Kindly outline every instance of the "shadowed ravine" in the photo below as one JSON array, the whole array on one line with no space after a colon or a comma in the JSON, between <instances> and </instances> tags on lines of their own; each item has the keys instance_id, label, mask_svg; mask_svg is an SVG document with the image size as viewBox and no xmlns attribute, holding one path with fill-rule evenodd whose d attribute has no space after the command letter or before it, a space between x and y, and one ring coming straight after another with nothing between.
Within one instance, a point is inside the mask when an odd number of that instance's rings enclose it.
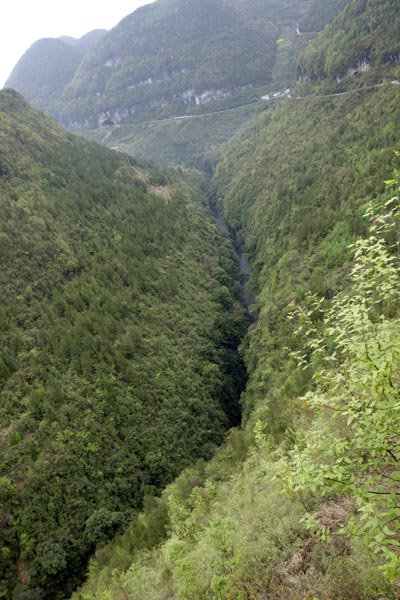
<instances>
[{"instance_id":1,"label":"shadowed ravine","mask_svg":"<svg viewBox=\"0 0 400 600\"><path fill-rule=\"evenodd\" d=\"M230 228L224 217L214 206L212 212L218 228L220 232L230 238L237 262L242 275L242 295L241 299L243 303L247 308L254 303L255 299L253 295L251 295L247 287L251 272L250 266L249 262L243 252L236 232Z\"/></svg>"}]
</instances>

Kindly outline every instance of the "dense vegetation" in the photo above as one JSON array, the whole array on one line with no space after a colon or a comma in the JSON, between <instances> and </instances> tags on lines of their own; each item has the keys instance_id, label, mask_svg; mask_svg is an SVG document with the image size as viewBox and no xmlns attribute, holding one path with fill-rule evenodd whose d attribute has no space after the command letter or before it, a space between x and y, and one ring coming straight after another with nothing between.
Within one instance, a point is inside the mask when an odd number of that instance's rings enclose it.
<instances>
[{"instance_id":1,"label":"dense vegetation","mask_svg":"<svg viewBox=\"0 0 400 600\"><path fill-rule=\"evenodd\" d=\"M235 349L244 329L243 311L235 299L239 284L234 282L236 268L228 245L189 188L175 173L144 169L134 161L68 135L52 121L29 108L18 94L6 90L0 94L1 142L0 148L1 196L0 244L2 253L0 326L1 432L0 517L2 542L0 558L2 598L62 598L79 581L88 555L128 522L133 512L140 507L144 496L155 494L193 460L200 457L210 458L228 425L239 421L238 397L243 383L243 370Z\"/></svg>"},{"instance_id":2,"label":"dense vegetation","mask_svg":"<svg viewBox=\"0 0 400 600\"><path fill-rule=\"evenodd\" d=\"M338 12L340 2L329 3L329 10L307 0L242 0L201 3L195 1L161 0L134 12L105 36L103 31L94 31L79 40L63 37L62 42L86 54L73 71L63 69L63 62L53 48L51 55L37 55L35 44L18 63L7 84L22 92L33 105L58 118L67 128L82 130L87 138L158 163L181 163L210 171L219 159L225 144L261 107L239 109L202 120L179 122L145 123L175 115L195 115L256 103L262 96L287 88L293 80L298 53L307 42L307 36L297 36L295 24L303 16L307 19L317 15L321 26L333 18L333 10ZM38 47L59 44L61 40L47 40L38 42ZM100 42L90 53L86 42Z\"/></svg>"},{"instance_id":3,"label":"dense vegetation","mask_svg":"<svg viewBox=\"0 0 400 600\"><path fill-rule=\"evenodd\" d=\"M80 52L82 56L96 45L106 34L108 30L100 29L96 29L89 32L78 39L68 36L62 36L58 38L75 48Z\"/></svg>"},{"instance_id":4,"label":"dense vegetation","mask_svg":"<svg viewBox=\"0 0 400 600\"><path fill-rule=\"evenodd\" d=\"M173 114L185 111L186 105L195 104L195 98L209 91L222 95L238 88L267 82L270 77L275 52L276 26L264 19L247 17L223 0L200 2L192 0L162 0L139 9L125 19L105 37L95 50L84 59L66 92L66 96L71 102L63 111L63 122L82 122L86 119L97 126L98 114L107 113L111 124L117 123L122 114L125 121L130 116L152 109L153 113Z\"/></svg>"},{"instance_id":5,"label":"dense vegetation","mask_svg":"<svg viewBox=\"0 0 400 600\"><path fill-rule=\"evenodd\" d=\"M394 189L384 187L397 161L392 149L399 146L399 87L388 82L381 87L355 91L339 98L283 99L256 118L241 141L230 144L213 180L213 201L239 236L252 263L251 287L258 295L254 310L258 319L249 330L243 349L250 378L243 399L243 431L234 431L210 464L199 463L168 487L157 504L150 505L112 545L99 551L90 568L88 583L74 596L77 600L134 599L249 599L304 600L310 598L344 600L398 599L399 564L398 473L397 469L399 372L398 318L399 266L390 255L398 220L398 175ZM383 223L390 231L368 233L368 219L363 218L369 202L380 200L369 216L384 211ZM354 249L350 245L367 235ZM314 43L324 44L323 36Z\"/></svg>"},{"instance_id":6,"label":"dense vegetation","mask_svg":"<svg viewBox=\"0 0 400 600\"><path fill-rule=\"evenodd\" d=\"M158 122L128 125L110 130L100 129L84 133L85 138L140 158L154 161L159 164L184 164L190 167L195 167L209 174L213 172L218 162L222 157L228 142L246 130L247 124L255 115L266 109L265 104L255 102L248 106L220 112L216 114L204 116L198 115L192 119L165 120Z\"/></svg>"},{"instance_id":7,"label":"dense vegetation","mask_svg":"<svg viewBox=\"0 0 400 600\"><path fill-rule=\"evenodd\" d=\"M39 40L32 45L20 59L7 80L6 87L16 89L37 108L43 110L50 109L51 105L60 97L65 87L69 83L81 61L84 54L90 50L105 34L106 30L93 30L79 39L64 37L59 39L47 38Z\"/></svg>"},{"instance_id":8,"label":"dense vegetation","mask_svg":"<svg viewBox=\"0 0 400 600\"><path fill-rule=\"evenodd\" d=\"M309 4L309 0L223 0L200 2L196 0L159 0L135 11L101 39L93 49L85 54L73 76L64 82L64 89L40 103L39 107L58 119L68 128L75 130L102 127L149 120L149 118L189 113L199 105L209 104L233 95L235 104L240 104L240 96L254 86L267 84L271 79L277 48L276 42L282 25L293 25L305 12ZM38 107L37 100L26 69L28 61L33 73L42 68L35 63L36 58L30 50L17 68L7 84L24 93Z\"/></svg>"},{"instance_id":9,"label":"dense vegetation","mask_svg":"<svg viewBox=\"0 0 400 600\"><path fill-rule=\"evenodd\" d=\"M331 298L305 294L290 314L300 351L292 353L292 373L302 378L305 370L314 374L311 393L291 401L295 424L278 447L269 433L262 415L248 432L233 431L224 446L208 465L201 463L186 472L154 503L109 547L99 552L91 567L88 583L72 597L76 600L127 598L134 600L191 600L241 598L249 599L304 600L311 598L345 600L397 600L400 571L398 487L399 407L399 317L400 284L398 256L392 256L399 244L400 172L368 211L373 224L368 238L359 240L348 252L348 290ZM168 540L159 545L168 530Z\"/></svg>"},{"instance_id":10,"label":"dense vegetation","mask_svg":"<svg viewBox=\"0 0 400 600\"><path fill-rule=\"evenodd\" d=\"M27 122L13 139L25 144L10 154L6 138L1 166L10 216L22 204L25 216L12 221L20 239L5 231L5 250L11 248L3 320L5 352L1 364L6 412L3 438L7 464L2 482L3 566L10 582L12 564L19 580L13 598L64 597L83 571L86 558L95 551L85 584L73 594L74 600L379 600L400 598L399 427L400 179L398 161L400 107L397 78L398 2L375 0L324 2L233 2L212 5L216 29L221 15L244 20L258 33L268 20L277 34L268 92L288 81L298 53L299 82L288 98L207 117L167 122L135 125L88 133L93 139L166 162L183 160L214 174L208 193L212 208L223 213L251 262L250 292L256 297L252 322L241 348L249 378L241 400L242 426L232 430L210 460L228 422L239 425L238 391L243 380L237 345L244 332L243 312L234 298L239 286L229 250L192 195L202 198L204 180L196 171L152 169L75 140L28 110L35 134L26 145ZM167 22L173 25L163 30L172 62L189 55L167 36L175 29L170 11L196 9L199 25L204 4L163 0L130 16L118 28L149 17L151 27ZM104 83L104 69L93 70L117 100L129 69L118 79L123 60L114 54ZM293 20L300 14L322 32L314 40L297 34ZM146 120L170 110L156 104L140 113ZM85 115L92 99L79 97L75 106ZM79 91L79 77L89 76L82 67L72 85ZM157 492L180 471L181 475L158 496ZM84 62L107 45L110 34ZM341 96L328 96L339 89L347 92ZM73 513L59 509L65 501ZM27 288L29 271L36 275Z\"/></svg>"},{"instance_id":11,"label":"dense vegetation","mask_svg":"<svg viewBox=\"0 0 400 600\"><path fill-rule=\"evenodd\" d=\"M6 83L6 87L16 89L28 99L29 99L36 108L44 110L61 95L64 88L74 75L75 71L82 59L81 55L77 49L59 39L46 38L39 40L33 44L21 58L13 70Z\"/></svg>"},{"instance_id":12,"label":"dense vegetation","mask_svg":"<svg viewBox=\"0 0 400 600\"><path fill-rule=\"evenodd\" d=\"M338 79L343 79L368 68L367 79L374 81L381 81L383 77L392 75L394 67L400 63L400 42L398 33L400 26L400 0L353 0L330 26L320 36L316 42L307 48L299 61L298 68L298 77L309 80Z\"/></svg>"},{"instance_id":13,"label":"dense vegetation","mask_svg":"<svg viewBox=\"0 0 400 600\"><path fill-rule=\"evenodd\" d=\"M306 15L300 21L299 25L302 32L316 32L320 31L329 23L333 21L336 16L349 4L351 0L331 0L330 2L326 2L326 0L314 0Z\"/></svg>"},{"instance_id":14,"label":"dense vegetation","mask_svg":"<svg viewBox=\"0 0 400 600\"><path fill-rule=\"evenodd\" d=\"M330 298L344 285L349 244L366 230L359 207L382 191L384 175L393 160L392 149L398 145L399 91L397 86L388 84L381 88L356 92L347 96L323 99L310 97L302 100L286 100L260 117L253 134L231 149L218 167L214 182L215 196L228 221L243 239L245 249L252 260L252 284L259 293L257 325L250 335L247 356L250 379L246 394L245 414L255 420L255 407L259 406L271 434L278 437L286 430L291 411L290 397L306 384L298 374L292 377L286 349L291 344L292 328L287 318L288 304L309 289Z\"/></svg>"}]
</instances>

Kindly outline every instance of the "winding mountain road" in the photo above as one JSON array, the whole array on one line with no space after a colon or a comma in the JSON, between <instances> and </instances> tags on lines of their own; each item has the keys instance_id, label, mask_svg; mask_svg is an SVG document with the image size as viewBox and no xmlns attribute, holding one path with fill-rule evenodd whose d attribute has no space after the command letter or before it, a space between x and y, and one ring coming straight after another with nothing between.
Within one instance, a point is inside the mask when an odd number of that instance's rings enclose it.
<instances>
[{"instance_id":1,"label":"winding mountain road","mask_svg":"<svg viewBox=\"0 0 400 600\"><path fill-rule=\"evenodd\" d=\"M161 123L197 119L232 111L239 110L246 107L253 106L258 106L264 103L274 102L285 98L289 100L303 100L309 98L331 98L355 94L364 91L376 89L385 86L384 82L383 83L367 86L344 92L330 94L320 95L293 96L279 92L278 96L272 96L266 99L261 98L251 102L237 106L225 108L218 110L205 113L201 113L194 115L187 115L163 118L140 123L138 123L127 125L117 125L106 130L122 128L132 128ZM400 81L394 80L390 82L393 85L400 85Z\"/></svg>"}]
</instances>

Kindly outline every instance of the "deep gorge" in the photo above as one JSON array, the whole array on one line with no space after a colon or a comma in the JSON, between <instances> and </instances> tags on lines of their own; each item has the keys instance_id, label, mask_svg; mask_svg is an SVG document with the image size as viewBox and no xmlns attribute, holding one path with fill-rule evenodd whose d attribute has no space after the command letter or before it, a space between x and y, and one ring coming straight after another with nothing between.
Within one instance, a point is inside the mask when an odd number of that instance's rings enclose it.
<instances>
[{"instance_id":1,"label":"deep gorge","mask_svg":"<svg viewBox=\"0 0 400 600\"><path fill-rule=\"evenodd\" d=\"M66 122L95 126L100 112L104 117L100 127L75 137L8 88L0 94L0 599L9 600L131 600L400 600L399 430L400 344L399 222L400 218L399 56L400 0L158 0L134 12L112 30L89 33L89 48L78 55L69 38L39 40L21 59L9 80L31 103ZM209 90L222 91L206 105L184 102ZM111 119L115 108L136 108Z\"/></svg>"},{"instance_id":2,"label":"deep gorge","mask_svg":"<svg viewBox=\"0 0 400 600\"><path fill-rule=\"evenodd\" d=\"M64 598L79 584L88 559L96 550L125 528L142 507L145 498L154 497L186 467L197 460L209 460L221 444L228 428L241 421L240 395L247 375L237 350L248 325L246 311L240 302L240 275L229 240L221 235L197 192L173 170L153 167L88 143L63 131L56 123L30 108L17 93L7 90L0 93L2 189L2 307L0 311L2 420L3 529L2 594L18 597Z\"/></svg>"}]
</instances>

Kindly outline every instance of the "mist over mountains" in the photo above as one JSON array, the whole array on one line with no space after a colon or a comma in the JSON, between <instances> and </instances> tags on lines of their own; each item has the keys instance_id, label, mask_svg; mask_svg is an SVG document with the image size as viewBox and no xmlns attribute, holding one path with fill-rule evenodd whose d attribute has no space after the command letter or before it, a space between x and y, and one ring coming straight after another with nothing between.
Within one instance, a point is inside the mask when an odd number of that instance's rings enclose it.
<instances>
[{"instance_id":1,"label":"mist over mountains","mask_svg":"<svg viewBox=\"0 0 400 600\"><path fill-rule=\"evenodd\" d=\"M6 82L5 87L14 88L30 100L36 108L45 109L49 102L54 101L62 94L65 87L72 78L82 59L83 55L91 49L105 34L106 30L95 30L78 39L67 37L57 39L53 38L44 38L34 43L21 58Z\"/></svg>"},{"instance_id":2,"label":"mist over mountains","mask_svg":"<svg viewBox=\"0 0 400 600\"><path fill-rule=\"evenodd\" d=\"M64 66L62 62L66 58L54 56L54 63L61 62L60 70L63 74L63 86L51 91L49 102L36 100L35 90L29 91L33 74L43 61L43 57L37 55L35 47L31 49L8 80L7 85L25 94L35 105L60 119L63 124L72 129L86 129L104 125L119 124L140 113L165 114L183 114L188 107L206 103L270 81L276 50L277 30L283 22L294 23L299 20L309 2L262 2L258 0L230 2L221 0L199 3L195 1L162 0L137 10L126 18L103 38L77 65L76 53L70 52L70 64ZM49 84L55 80L50 65L43 68L49 73Z\"/></svg>"}]
</instances>

